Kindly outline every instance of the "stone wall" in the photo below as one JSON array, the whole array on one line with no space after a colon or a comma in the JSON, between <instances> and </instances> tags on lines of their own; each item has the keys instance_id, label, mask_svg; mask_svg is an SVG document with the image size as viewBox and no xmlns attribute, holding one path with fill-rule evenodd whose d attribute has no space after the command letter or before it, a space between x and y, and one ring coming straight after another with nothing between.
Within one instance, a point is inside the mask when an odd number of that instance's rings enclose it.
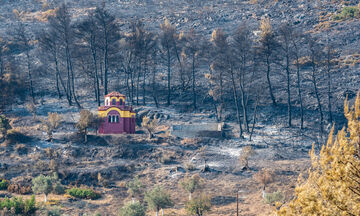
<instances>
[{"instance_id":1,"label":"stone wall","mask_svg":"<svg viewBox=\"0 0 360 216\"><path fill-rule=\"evenodd\" d=\"M190 138L201 137L221 137L222 135L222 130L223 124L221 123L205 123L203 124L199 124L179 125L173 125L171 129L171 135L184 138L186 137Z\"/></svg>"}]
</instances>

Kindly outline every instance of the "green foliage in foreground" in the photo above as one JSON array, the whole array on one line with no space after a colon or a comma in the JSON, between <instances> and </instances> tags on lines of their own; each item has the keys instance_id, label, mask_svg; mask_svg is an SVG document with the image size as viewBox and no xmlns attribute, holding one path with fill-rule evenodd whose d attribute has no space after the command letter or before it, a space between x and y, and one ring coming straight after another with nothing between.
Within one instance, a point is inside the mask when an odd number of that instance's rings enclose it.
<instances>
[{"instance_id":1,"label":"green foliage in foreground","mask_svg":"<svg viewBox=\"0 0 360 216\"><path fill-rule=\"evenodd\" d=\"M139 179L138 176L136 176L133 181L127 183L126 186L128 189L128 193L133 197L138 196L136 195L140 195L142 194L144 189L144 185L142 183Z\"/></svg>"},{"instance_id":2,"label":"green foliage in foreground","mask_svg":"<svg viewBox=\"0 0 360 216\"><path fill-rule=\"evenodd\" d=\"M173 206L173 203L171 199L169 194L159 186L155 186L152 190L145 193L145 200L147 203L150 209L154 210L158 212L161 208L162 209Z\"/></svg>"},{"instance_id":3,"label":"green foliage in foreground","mask_svg":"<svg viewBox=\"0 0 360 216\"><path fill-rule=\"evenodd\" d=\"M100 198L101 196L100 194L91 189L79 188L74 187L74 188L69 189L65 192L71 196L82 199L90 199L92 200Z\"/></svg>"},{"instance_id":4,"label":"green foliage in foreground","mask_svg":"<svg viewBox=\"0 0 360 216\"><path fill-rule=\"evenodd\" d=\"M339 14L338 14L333 18L336 20L343 20L355 18L360 18L360 10L359 8L354 6L355 7L347 7L343 8L342 12Z\"/></svg>"},{"instance_id":5,"label":"green foliage in foreground","mask_svg":"<svg viewBox=\"0 0 360 216\"><path fill-rule=\"evenodd\" d=\"M36 203L34 194L31 198L24 201L22 197L14 197L10 199L8 198L0 199L0 209L3 210L6 208L8 210L14 209L15 214L26 215L30 215L36 212Z\"/></svg>"},{"instance_id":6,"label":"green foliage in foreground","mask_svg":"<svg viewBox=\"0 0 360 216\"><path fill-rule=\"evenodd\" d=\"M284 201L284 196L281 192L277 191L279 192L270 193L266 194L264 198L265 203L269 204L273 204L277 202L281 202Z\"/></svg>"},{"instance_id":7,"label":"green foliage in foreground","mask_svg":"<svg viewBox=\"0 0 360 216\"><path fill-rule=\"evenodd\" d=\"M0 181L0 190L7 190L9 183L7 180L3 179Z\"/></svg>"},{"instance_id":8,"label":"green foliage in foreground","mask_svg":"<svg viewBox=\"0 0 360 216\"><path fill-rule=\"evenodd\" d=\"M119 216L145 216L145 207L139 202L134 202L136 203L129 202L120 209Z\"/></svg>"},{"instance_id":9,"label":"green foliage in foreground","mask_svg":"<svg viewBox=\"0 0 360 216\"><path fill-rule=\"evenodd\" d=\"M195 198L189 201L185 204L185 208L188 213L192 215L202 216L203 214L211 210L211 199L210 197L205 195L201 195L201 196Z\"/></svg>"}]
</instances>

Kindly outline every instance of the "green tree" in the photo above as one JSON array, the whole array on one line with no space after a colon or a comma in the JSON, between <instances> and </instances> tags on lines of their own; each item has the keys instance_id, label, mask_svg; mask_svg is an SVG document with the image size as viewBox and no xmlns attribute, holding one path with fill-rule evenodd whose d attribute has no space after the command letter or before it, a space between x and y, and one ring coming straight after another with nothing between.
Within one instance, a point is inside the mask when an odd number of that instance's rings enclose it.
<instances>
[{"instance_id":1,"label":"green tree","mask_svg":"<svg viewBox=\"0 0 360 216\"><path fill-rule=\"evenodd\" d=\"M77 128L79 129L80 133L84 134L84 137L86 143L87 141L87 137L88 129L93 126L93 125L95 121L95 116L91 111L82 109L80 112L80 118L77 124L76 125Z\"/></svg>"},{"instance_id":2,"label":"green tree","mask_svg":"<svg viewBox=\"0 0 360 216\"><path fill-rule=\"evenodd\" d=\"M143 192L144 186L140 180L139 180L138 176L136 176L133 181L127 183L126 186L128 189L128 193L132 196L130 197L135 198L135 196L138 196L142 194Z\"/></svg>"},{"instance_id":3,"label":"green tree","mask_svg":"<svg viewBox=\"0 0 360 216\"><path fill-rule=\"evenodd\" d=\"M180 184L185 191L189 192L189 200L193 199L192 198L192 193L196 192L195 191L195 190L200 189L203 185L203 183L200 176L198 174L191 177L192 178L187 178L180 182Z\"/></svg>"},{"instance_id":4,"label":"green tree","mask_svg":"<svg viewBox=\"0 0 360 216\"><path fill-rule=\"evenodd\" d=\"M44 201L47 202L47 195L52 192L53 188L53 182L54 178L50 176L38 175L40 176L38 176L32 180L32 185L33 183L32 189L34 193L39 194L43 193L44 195Z\"/></svg>"},{"instance_id":5,"label":"green tree","mask_svg":"<svg viewBox=\"0 0 360 216\"><path fill-rule=\"evenodd\" d=\"M185 204L185 208L188 213L192 215L201 216L203 216L205 212L206 212L210 211L211 207L211 199L210 197L205 195L201 195L201 196L195 198L189 201Z\"/></svg>"},{"instance_id":6,"label":"green tree","mask_svg":"<svg viewBox=\"0 0 360 216\"><path fill-rule=\"evenodd\" d=\"M8 118L5 117L7 116L1 115L0 116L0 131L2 135L3 138L6 139L8 130L10 130L12 128L10 124L10 122Z\"/></svg>"},{"instance_id":7,"label":"green tree","mask_svg":"<svg viewBox=\"0 0 360 216\"><path fill-rule=\"evenodd\" d=\"M145 200L147 203L150 209L155 210L156 212L156 216L159 216L159 212L161 208L162 209L173 206L173 203L171 199L169 194L165 191L164 191L162 187L158 186L155 186L153 189L145 193Z\"/></svg>"},{"instance_id":8,"label":"green tree","mask_svg":"<svg viewBox=\"0 0 360 216\"><path fill-rule=\"evenodd\" d=\"M119 216L145 216L145 208L140 202L136 202L134 203L130 202L126 204L120 209Z\"/></svg>"},{"instance_id":9,"label":"green tree","mask_svg":"<svg viewBox=\"0 0 360 216\"><path fill-rule=\"evenodd\" d=\"M359 92L355 101L355 105L349 110L349 103L345 100L344 110L345 116L348 121L347 127L339 131L336 137L334 137L334 126L329 135L326 145L323 145L318 157L315 152L314 145L310 155L312 166L309 170L307 179L303 179L299 176L298 184L295 189L295 197L288 205L281 208L276 215L298 216L313 215L360 215L360 146L359 142L360 138L360 99Z\"/></svg>"},{"instance_id":10,"label":"green tree","mask_svg":"<svg viewBox=\"0 0 360 216\"><path fill-rule=\"evenodd\" d=\"M55 112L53 113L50 112L49 111L47 120L41 120L42 122L42 126L45 131L46 132L48 136L48 140L52 142L53 140L53 133L60 125L61 120L61 116L59 114Z\"/></svg>"}]
</instances>

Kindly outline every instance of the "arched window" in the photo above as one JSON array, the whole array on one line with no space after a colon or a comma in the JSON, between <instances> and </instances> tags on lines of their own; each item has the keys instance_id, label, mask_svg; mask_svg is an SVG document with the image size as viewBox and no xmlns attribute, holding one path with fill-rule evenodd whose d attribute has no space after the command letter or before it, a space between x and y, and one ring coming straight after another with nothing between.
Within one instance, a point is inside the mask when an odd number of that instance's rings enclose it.
<instances>
[{"instance_id":1,"label":"arched window","mask_svg":"<svg viewBox=\"0 0 360 216\"><path fill-rule=\"evenodd\" d=\"M111 123L111 116L109 114L108 118L108 122Z\"/></svg>"},{"instance_id":2,"label":"arched window","mask_svg":"<svg viewBox=\"0 0 360 216\"><path fill-rule=\"evenodd\" d=\"M112 101L112 105L116 105L116 99L113 99Z\"/></svg>"},{"instance_id":3,"label":"arched window","mask_svg":"<svg viewBox=\"0 0 360 216\"><path fill-rule=\"evenodd\" d=\"M119 116L117 114L116 119L116 123L120 122L119 121Z\"/></svg>"},{"instance_id":4,"label":"arched window","mask_svg":"<svg viewBox=\"0 0 360 216\"><path fill-rule=\"evenodd\" d=\"M114 124L115 120L115 116L112 116L112 121Z\"/></svg>"},{"instance_id":5,"label":"arched window","mask_svg":"<svg viewBox=\"0 0 360 216\"><path fill-rule=\"evenodd\" d=\"M120 106L123 105L123 101L124 100L120 99Z\"/></svg>"}]
</instances>

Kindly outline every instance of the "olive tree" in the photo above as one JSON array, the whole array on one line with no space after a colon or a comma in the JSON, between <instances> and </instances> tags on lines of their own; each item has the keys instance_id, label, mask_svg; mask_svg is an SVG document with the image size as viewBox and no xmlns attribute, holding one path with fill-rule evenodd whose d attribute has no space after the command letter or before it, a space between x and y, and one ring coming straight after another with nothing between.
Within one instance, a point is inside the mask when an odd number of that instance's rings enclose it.
<instances>
[{"instance_id":1,"label":"olive tree","mask_svg":"<svg viewBox=\"0 0 360 216\"><path fill-rule=\"evenodd\" d=\"M141 195L143 193L144 187L143 183L139 180L138 176L136 176L133 181L127 183L126 186L128 188L128 192L131 196L133 199L133 201L135 197Z\"/></svg>"},{"instance_id":2,"label":"olive tree","mask_svg":"<svg viewBox=\"0 0 360 216\"><path fill-rule=\"evenodd\" d=\"M189 200L193 199L192 198L192 194L196 191L195 190L202 188L203 184L201 177L198 174L191 177L192 178L187 178L180 182L181 187L188 192L189 192Z\"/></svg>"},{"instance_id":3,"label":"olive tree","mask_svg":"<svg viewBox=\"0 0 360 216\"><path fill-rule=\"evenodd\" d=\"M189 201L185 204L185 208L186 210L189 214L199 216L203 216L205 212L206 212L210 211L211 207L211 199L210 197L205 195L202 195Z\"/></svg>"},{"instance_id":4,"label":"olive tree","mask_svg":"<svg viewBox=\"0 0 360 216\"><path fill-rule=\"evenodd\" d=\"M139 202L129 202L126 204L120 209L119 216L145 216L145 207Z\"/></svg>"},{"instance_id":5,"label":"olive tree","mask_svg":"<svg viewBox=\"0 0 360 216\"><path fill-rule=\"evenodd\" d=\"M77 128L79 129L80 133L84 134L84 137L86 143L87 141L87 137L88 129L93 126L94 120L95 120L95 116L91 111L87 110L81 110L80 113L80 118L77 124L76 125Z\"/></svg>"},{"instance_id":6,"label":"olive tree","mask_svg":"<svg viewBox=\"0 0 360 216\"><path fill-rule=\"evenodd\" d=\"M162 209L173 206L173 203L171 199L169 194L161 187L159 186L155 186L153 189L145 193L145 200L147 203L149 208L156 211L156 216L159 216L159 212L161 208ZM162 210L162 215L164 215L164 213Z\"/></svg>"},{"instance_id":7,"label":"olive tree","mask_svg":"<svg viewBox=\"0 0 360 216\"><path fill-rule=\"evenodd\" d=\"M53 177L49 176L40 175L33 179L32 180L32 189L34 193L39 194L44 194L44 201L47 202L47 196L53 189Z\"/></svg>"}]
</instances>

